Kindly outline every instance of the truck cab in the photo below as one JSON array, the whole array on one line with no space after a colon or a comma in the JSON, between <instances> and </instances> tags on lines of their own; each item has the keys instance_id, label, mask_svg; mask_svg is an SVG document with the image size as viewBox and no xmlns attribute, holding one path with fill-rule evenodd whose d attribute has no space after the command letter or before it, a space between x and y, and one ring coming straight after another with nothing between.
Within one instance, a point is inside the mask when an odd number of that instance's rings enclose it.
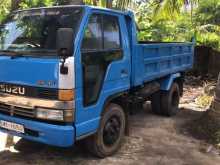
<instances>
[{"instance_id":1,"label":"truck cab","mask_svg":"<svg viewBox=\"0 0 220 165\"><path fill-rule=\"evenodd\" d=\"M154 98L152 102L160 102L160 98L165 97L164 93L157 95L161 90L165 91L167 97L173 98L178 97L172 103L172 111L177 111L179 98L181 94L182 80L184 71L192 67L193 56L193 43L141 44L137 42L135 21L131 12L123 12L86 6L61 6L59 7L37 8L14 12L2 25L0 31L0 130L4 132L31 140L61 147L67 147L72 145L77 141L85 138L90 150L98 156L103 157L111 155L117 151L120 146L128 124L128 110L131 104L137 98ZM163 105L153 107L158 113ZM170 112L165 114L174 115L168 108L163 107Z\"/></svg>"}]
</instances>

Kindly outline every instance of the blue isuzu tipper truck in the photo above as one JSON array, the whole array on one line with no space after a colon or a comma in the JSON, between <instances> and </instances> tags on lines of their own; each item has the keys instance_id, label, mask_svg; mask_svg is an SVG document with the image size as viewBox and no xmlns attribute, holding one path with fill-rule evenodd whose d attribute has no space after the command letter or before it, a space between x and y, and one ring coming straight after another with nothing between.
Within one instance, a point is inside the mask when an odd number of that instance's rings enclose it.
<instances>
[{"instance_id":1,"label":"blue isuzu tipper truck","mask_svg":"<svg viewBox=\"0 0 220 165\"><path fill-rule=\"evenodd\" d=\"M179 99L183 92L184 72L192 67L193 61L194 43L166 43L137 41L137 36L136 26L132 12L123 12L86 6L61 6L59 7L39 8L17 11L10 15L0 27L0 131L21 137L30 140L56 146L65 147L71 146L77 141L83 139L91 152L100 157L109 156L116 152L120 146L124 136L128 131L129 115L131 110L135 110L135 105L139 105L148 100L152 102L152 109L155 113L167 116L174 116L178 111Z\"/></svg>"}]
</instances>

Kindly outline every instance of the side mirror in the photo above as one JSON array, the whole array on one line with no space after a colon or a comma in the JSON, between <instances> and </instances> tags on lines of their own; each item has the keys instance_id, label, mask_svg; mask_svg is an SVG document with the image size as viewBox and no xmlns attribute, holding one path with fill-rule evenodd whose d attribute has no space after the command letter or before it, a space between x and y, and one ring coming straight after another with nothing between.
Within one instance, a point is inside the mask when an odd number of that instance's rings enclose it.
<instances>
[{"instance_id":1,"label":"side mirror","mask_svg":"<svg viewBox=\"0 0 220 165\"><path fill-rule=\"evenodd\" d=\"M72 56L73 50L73 29L71 28L61 28L57 30L56 42L57 52L58 50L58 55L64 58L65 59L70 56Z\"/></svg>"},{"instance_id":2,"label":"side mirror","mask_svg":"<svg viewBox=\"0 0 220 165\"><path fill-rule=\"evenodd\" d=\"M57 30L56 43L57 51L59 56L63 58L62 63L60 70L60 73L63 74L68 74L68 67L65 66L65 62L67 57L72 56L73 52L73 29L71 28L61 28Z\"/></svg>"}]
</instances>

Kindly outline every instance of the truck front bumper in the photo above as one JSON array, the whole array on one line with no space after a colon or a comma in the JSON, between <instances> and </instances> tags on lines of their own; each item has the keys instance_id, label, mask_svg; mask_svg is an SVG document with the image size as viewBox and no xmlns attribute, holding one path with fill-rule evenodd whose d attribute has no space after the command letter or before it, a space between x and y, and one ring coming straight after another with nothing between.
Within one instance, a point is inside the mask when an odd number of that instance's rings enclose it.
<instances>
[{"instance_id":1,"label":"truck front bumper","mask_svg":"<svg viewBox=\"0 0 220 165\"><path fill-rule=\"evenodd\" d=\"M73 145L75 140L75 130L74 126L65 126L55 125L34 121L23 119L18 118L0 114L0 120L1 120L18 124L23 125L25 129L25 133L24 134L15 132L16 131L5 130L7 129L0 128L0 131L3 132L26 139L33 141L39 142L50 145L61 147L68 147Z\"/></svg>"}]
</instances>

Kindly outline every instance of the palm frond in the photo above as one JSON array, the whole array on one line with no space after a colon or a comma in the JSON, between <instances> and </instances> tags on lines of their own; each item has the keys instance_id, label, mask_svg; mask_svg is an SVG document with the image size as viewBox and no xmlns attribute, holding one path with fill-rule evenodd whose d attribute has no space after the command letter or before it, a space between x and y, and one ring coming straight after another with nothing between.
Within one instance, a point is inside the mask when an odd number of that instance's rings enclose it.
<instances>
[{"instance_id":1,"label":"palm frond","mask_svg":"<svg viewBox=\"0 0 220 165\"><path fill-rule=\"evenodd\" d=\"M153 0L154 12L154 17L157 19L162 19L160 18L167 19L175 19L181 12L184 6L185 8L189 7L192 10L195 4L197 4L199 0Z\"/></svg>"}]
</instances>

